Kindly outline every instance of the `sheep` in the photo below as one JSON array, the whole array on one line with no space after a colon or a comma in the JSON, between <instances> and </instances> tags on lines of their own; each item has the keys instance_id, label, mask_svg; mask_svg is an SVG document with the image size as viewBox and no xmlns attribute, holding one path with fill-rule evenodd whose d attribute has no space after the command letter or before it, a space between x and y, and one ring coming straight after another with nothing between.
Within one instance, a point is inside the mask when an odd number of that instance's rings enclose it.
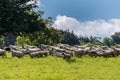
<instances>
[{"instance_id":1,"label":"sheep","mask_svg":"<svg viewBox=\"0 0 120 80\"><path fill-rule=\"evenodd\" d=\"M41 44L40 49L43 50L49 50L49 48L52 48L50 47L52 46L48 45Z\"/></svg>"},{"instance_id":2,"label":"sheep","mask_svg":"<svg viewBox=\"0 0 120 80\"><path fill-rule=\"evenodd\" d=\"M20 52L21 50L24 54L24 55L29 53L27 49L20 49Z\"/></svg>"},{"instance_id":3,"label":"sheep","mask_svg":"<svg viewBox=\"0 0 120 80\"><path fill-rule=\"evenodd\" d=\"M42 50L39 48L27 48L28 54L30 52L34 52Z\"/></svg>"},{"instance_id":4,"label":"sheep","mask_svg":"<svg viewBox=\"0 0 120 80\"><path fill-rule=\"evenodd\" d=\"M56 57L60 57L63 58L64 57L63 53L59 52L56 52L55 55Z\"/></svg>"},{"instance_id":5,"label":"sheep","mask_svg":"<svg viewBox=\"0 0 120 80\"><path fill-rule=\"evenodd\" d=\"M31 58L37 57L38 59L40 56L40 52L38 51L34 52L30 52L29 55Z\"/></svg>"},{"instance_id":6,"label":"sheep","mask_svg":"<svg viewBox=\"0 0 120 80\"><path fill-rule=\"evenodd\" d=\"M88 54L90 56L95 57L99 56L102 57L100 56L105 57L112 57L120 55L120 45L116 45L116 47L112 48L110 48L106 46L101 46L97 45L99 46L90 47L77 45L73 46L70 46L66 44L58 44L53 46L47 45L41 45L39 49L37 46L33 46L25 45L23 49L22 47L15 45L16 46L11 45L8 47L4 47L4 50L9 51L11 48L11 52L13 57L15 56L19 58L23 57L22 55L26 54L25 53L29 54L29 55L31 58L36 57L41 57L45 56L45 57L49 54L54 56L63 58L64 59L70 58L74 55L78 57L80 57L86 54ZM1 50L0 51L0 55L3 56ZM21 54L16 54L19 53Z\"/></svg>"},{"instance_id":7,"label":"sheep","mask_svg":"<svg viewBox=\"0 0 120 80\"><path fill-rule=\"evenodd\" d=\"M112 48L114 51L115 56L116 56L120 55L120 48Z\"/></svg>"},{"instance_id":8,"label":"sheep","mask_svg":"<svg viewBox=\"0 0 120 80\"><path fill-rule=\"evenodd\" d=\"M63 59L71 59L71 54L63 53Z\"/></svg>"},{"instance_id":9,"label":"sheep","mask_svg":"<svg viewBox=\"0 0 120 80\"><path fill-rule=\"evenodd\" d=\"M4 50L9 51L10 51L10 47L4 47Z\"/></svg>"},{"instance_id":10,"label":"sheep","mask_svg":"<svg viewBox=\"0 0 120 80\"><path fill-rule=\"evenodd\" d=\"M63 58L64 57L63 52L59 52L54 49L52 49L53 56L57 57L55 58L59 57Z\"/></svg>"},{"instance_id":11,"label":"sheep","mask_svg":"<svg viewBox=\"0 0 120 80\"><path fill-rule=\"evenodd\" d=\"M4 49L0 49L0 56L4 57L8 57L6 55L6 51Z\"/></svg>"},{"instance_id":12,"label":"sheep","mask_svg":"<svg viewBox=\"0 0 120 80\"><path fill-rule=\"evenodd\" d=\"M10 49L19 50L23 48L19 46L14 45L16 46L10 45L10 47L9 45Z\"/></svg>"},{"instance_id":13,"label":"sheep","mask_svg":"<svg viewBox=\"0 0 120 80\"><path fill-rule=\"evenodd\" d=\"M64 52L65 50L66 49L62 49L59 48L55 50L59 52Z\"/></svg>"},{"instance_id":14,"label":"sheep","mask_svg":"<svg viewBox=\"0 0 120 80\"><path fill-rule=\"evenodd\" d=\"M49 55L52 55L53 57L53 53L54 53L52 49L49 49Z\"/></svg>"},{"instance_id":15,"label":"sheep","mask_svg":"<svg viewBox=\"0 0 120 80\"><path fill-rule=\"evenodd\" d=\"M88 55L92 57L102 56L100 55L104 52L102 52L103 49L98 45L99 46L90 47L90 49L88 51Z\"/></svg>"},{"instance_id":16,"label":"sheep","mask_svg":"<svg viewBox=\"0 0 120 80\"><path fill-rule=\"evenodd\" d=\"M19 46L15 46L11 45L10 48L11 49L17 51L21 51L25 54L29 53L28 52L27 49L23 49L23 48Z\"/></svg>"},{"instance_id":17,"label":"sheep","mask_svg":"<svg viewBox=\"0 0 120 80\"><path fill-rule=\"evenodd\" d=\"M14 56L19 58L23 58L24 54L22 51L19 51L11 49L11 53L13 58Z\"/></svg>"},{"instance_id":18,"label":"sheep","mask_svg":"<svg viewBox=\"0 0 120 80\"><path fill-rule=\"evenodd\" d=\"M104 57L108 57L115 56L114 51L113 49L103 46L104 47L98 47L91 50L90 49L89 56L93 56L91 57L95 56L95 57L99 56L102 57L100 56Z\"/></svg>"},{"instance_id":19,"label":"sheep","mask_svg":"<svg viewBox=\"0 0 120 80\"><path fill-rule=\"evenodd\" d=\"M40 57L46 56L45 57L48 55L49 51L37 51L35 52L30 52L29 55L31 58L35 57L39 58Z\"/></svg>"},{"instance_id":20,"label":"sheep","mask_svg":"<svg viewBox=\"0 0 120 80\"><path fill-rule=\"evenodd\" d=\"M44 56L46 57L49 53L49 51L39 51L40 53L39 54L41 57Z\"/></svg>"},{"instance_id":21,"label":"sheep","mask_svg":"<svg viewBox=\"0 0 120 80\"><path fill-rule=\"evenodd\" d=\"M95 50L90 50L88 54L89 56L93 57L97 57L97 51Z\"/></svg>"},{"instance_id":22,"label":"sheep","mask_svg":"<svg viewBox=\"0 0 120 80\"><path fill-rule=\"evenodd\" d=\"M115 54L113 49L110 48L104 51L105 53L104 57L115 57Z\"/></svg>"},{"instance_id":23,"label":"sheep","mask_svg":"<svg viewBox=\"0 0 120 80\"><path fill-rule=\"evenodd\" d=\"M91 49L91 47L85 47L84 50L84 54L88 54Z\"/></svg>"},{"instance_id":24,"label":"sheep","mask_svg":"<svg viewBox=\"0 0 120 80\"><path fill-rule=\"evenodd\" d=\"M53 46L51 50L54 54L53 50L54 51L59 52L64 52L65 50L66 49L61 49L61 48Z\"/></svg>"},{"instance_id":25,"label":"sheep","mask_svg":"<svg viewBox=\"0 0 120 80\"><path fill-rule=\"evenodd\" d=\"M74 55L78 57L79 57L83 56L84 52L84 50L82 49L77 49L79 50L74 50Z\"/></svg>"},{"instance_id":26,"label":"sheep","mask_svg":"<svg viewBox=\"0 0 120 80\"><path fill-rule=\"evenodd\" d=\"M69 47L71 45L66 44L62 44L60 43L55 46L62 48Z\"/></svg>"},{"instance_id":27,"label":"sheep","mask_svg":"<svg viewBox=\"0 0 120 80\"><path fill-rule=\"evenodd\" d=\"M100 47L104 50L107 50L109 48L106 46L102 46Z\"/></svg>"},{"instance_id":28,"label":"sheep","mask_svg":"<svg viewBox=\"0 0 120 80\"><path fill-rule=\"evenodd\" d=\"M72 51L65 50L65 53L70 54L72 57L74 54L74 52Z\"/></svg>"},{"instance_id":29,"label":"sheep","mask_svg":"<svg viewBox=\"0 0 120 80\"><path fill-rule=\"evenodd\" d=\"M98 51L97 50L96 55L101 57L101 56L105 57L105 52L103 51Z\"/></svg>"},{"instance_id":30,"label":"sheep","mask_svg":"<svg viewBox=\"0 0 120 80\"><path fill-rule=\"evenodd\" d=\"M36 46L35 46L26 45L22 47L26 48L37 48L37 46Z\"/></svg>"},{"instance_id":31,"label":"sheep","mask_svg":"<svg viewBox=\"0 0 120 80\"><path fill-rule=\"evenodd\" d=\"M115 46L116 48L120 48L120 44L116 44Z\"/></svg>"}]
</instances>

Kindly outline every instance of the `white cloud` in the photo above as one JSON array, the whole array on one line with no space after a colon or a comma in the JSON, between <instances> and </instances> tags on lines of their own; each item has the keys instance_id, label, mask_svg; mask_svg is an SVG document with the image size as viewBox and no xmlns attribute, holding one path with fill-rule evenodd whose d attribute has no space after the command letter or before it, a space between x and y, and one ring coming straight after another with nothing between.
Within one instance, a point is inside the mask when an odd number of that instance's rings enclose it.
<instances>
[{"instance_id":1,"label":"white cloud","mask_svg":"<svg viewBox=\"0 0 120 80\"><path fill-rule=\"evenodd\" d=\"M73 30L75 34L80 35L89 36L94 35L92 36L103 37L108 37L115 33L115 32L119 32L120 30L120 19L112 19L105 21L107 20L101 20L103 19L99 20L89 21L81 22L75 19L75 18L64 16L58 15L56 18L56 20L54 24L53 25L54 28L65 30L69 29L71 31Z\"/></svg>"},{"instance_id":2,"label":"white cloud","mask_svg":"<svg viewBox=\"0 0 120 80\"><path fill-rule=\"evenodd\" d=\"M42 4L40 0L32 0L27 3L28 4L36 4L37 6L41 6Z\"/></svg>"}]
</instances>

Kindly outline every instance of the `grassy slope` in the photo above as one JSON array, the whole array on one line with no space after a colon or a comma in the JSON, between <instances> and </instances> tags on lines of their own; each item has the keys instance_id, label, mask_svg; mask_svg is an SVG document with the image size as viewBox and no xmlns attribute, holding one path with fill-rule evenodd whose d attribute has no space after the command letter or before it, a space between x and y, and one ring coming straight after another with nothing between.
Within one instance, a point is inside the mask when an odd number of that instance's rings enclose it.
<instances>
[{"instance_id":1,"label":"grassy slope","mask_svg":"<svg viewBox=\"0 0 120 80\"><path fill-rule=\"evenodd\" d=\"M101 57L93 58L86 56L81 58L77 58L73 57L72 60L68 61L66 61L60 58L55 58L50 56L45 58L38 58L32 59L27 56L26 55L23 59L13 58L8 53L8 58L1 58L0 56L0 80L119 80L120 78L120 57L112 58L103 58Z\"/></svg>"}]
</instances>

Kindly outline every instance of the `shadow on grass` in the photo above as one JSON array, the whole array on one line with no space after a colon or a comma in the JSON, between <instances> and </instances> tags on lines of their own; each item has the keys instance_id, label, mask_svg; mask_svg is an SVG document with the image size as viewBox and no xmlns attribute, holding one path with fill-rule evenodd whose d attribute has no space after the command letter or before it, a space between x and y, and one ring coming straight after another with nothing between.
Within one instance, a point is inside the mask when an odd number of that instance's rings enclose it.
<instances>
[{"instance_id":1,"label":"shadow on grass","mask_svg":"<svg viewBox=\"0 0 120 80\"><path fill-rule=\"evenodd\" d=\"M72 64L70 63L76 62L76 59L65 59L67 63Z\"/></svg>"}]
</instances>

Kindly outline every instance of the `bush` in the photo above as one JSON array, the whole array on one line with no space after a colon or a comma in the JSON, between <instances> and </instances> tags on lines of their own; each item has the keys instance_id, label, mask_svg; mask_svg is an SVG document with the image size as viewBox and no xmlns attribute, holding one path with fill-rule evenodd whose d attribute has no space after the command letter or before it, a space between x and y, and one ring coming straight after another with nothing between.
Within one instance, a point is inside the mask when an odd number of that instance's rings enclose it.
<instances>
[{"instance_id":1,"label":"bush","mask_svg":"<svg viewBox=\"0 0 120 80\"><path fill-rule=\"evenodd\" d=\"M92 43L90 42L85 44L90 47L98 45L101 45L102 47L103 43L99 42L94 42Z\"/></svg>"},{"instance_id":2,"label":"bush","mask_svg":"<svg viewBox=\"0 0 120 80\"><path fill-rule=\"evenodd\" d=\"M16 43L16 45L22 46L27 45L25 44L31 45L31 42L29 38L30 37L18 36L15 43Z\"/></svg>"}]
</instances>

